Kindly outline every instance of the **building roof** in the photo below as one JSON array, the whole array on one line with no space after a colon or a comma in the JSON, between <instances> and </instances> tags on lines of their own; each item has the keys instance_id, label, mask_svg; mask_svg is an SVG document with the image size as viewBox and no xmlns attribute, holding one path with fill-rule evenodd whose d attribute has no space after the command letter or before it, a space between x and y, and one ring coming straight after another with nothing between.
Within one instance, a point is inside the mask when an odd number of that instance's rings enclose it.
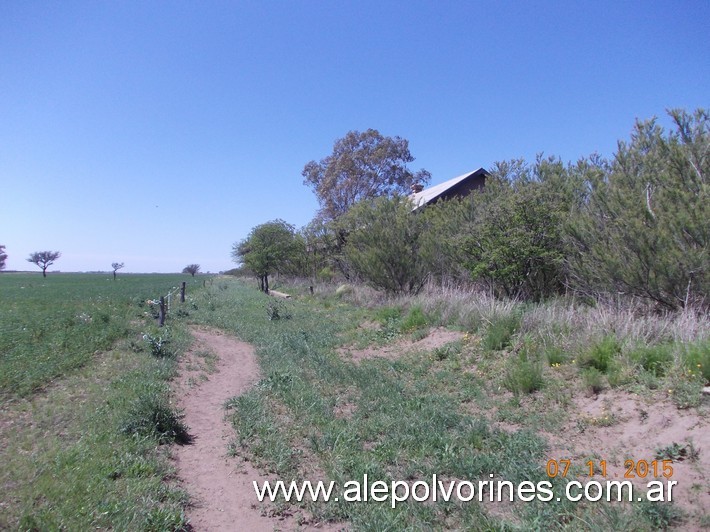
<instances>
[{"instance_id":1,"label":"building roof","mask_svg":"<svg viewBox=\"0 0 710 532\"><path fill-rule=\"evenodd\" d=\"M424 189L419 192L414 193L409 196L411 200L415 205L415 209L428 204L439 198L447 192L452 190L471 178L488 175L482 167L477 170L472 171L439 184Z\"/></svg>"}]
</instances>

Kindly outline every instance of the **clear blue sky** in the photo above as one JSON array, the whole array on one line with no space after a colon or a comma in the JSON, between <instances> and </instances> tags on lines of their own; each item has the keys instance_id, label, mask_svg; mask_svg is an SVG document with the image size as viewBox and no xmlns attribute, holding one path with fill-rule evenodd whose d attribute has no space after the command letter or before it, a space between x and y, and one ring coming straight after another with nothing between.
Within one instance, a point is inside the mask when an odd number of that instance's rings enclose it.
<instances>
[{"instance_id":1,"label":"clear blue sky","mask_svg":"<svg viewBox=\"0 0 710 532\"><path fill-rule=\"evenodd\" d=\"M193 261L214 272L231 268L231 245L245 237L253 226L279 217L299 227L311 221L318 203L300 174L306 162L329 155L334 141L351 130L377 129L384 135L405 137L416 160L411 168L430 170L433 184L500 160L521 157L532 160L538 151L572 161L595 152L611 157L619 139L627 139L636 118L665 117L665 109L710 107L710 1L635 2L373 1L65 1L0 1L0 240L9 255L6 269L36 269L24 259L34 250L60 250L63 255L53 268L68 271L108 270L112 261L126 262L125 272L172 272Z\"/></svg>"}]
</instances>

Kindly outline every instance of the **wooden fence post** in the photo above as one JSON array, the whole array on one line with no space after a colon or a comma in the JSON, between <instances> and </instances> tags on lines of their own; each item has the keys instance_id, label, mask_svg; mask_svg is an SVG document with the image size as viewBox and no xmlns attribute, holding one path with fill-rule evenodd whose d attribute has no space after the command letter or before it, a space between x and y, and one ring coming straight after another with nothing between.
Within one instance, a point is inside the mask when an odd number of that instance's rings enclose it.
<instances>
[{"instance_id":1,"label":"wooden fence post","mask_svg":"<svg viewBox=\"0 0 710 532\"><path fill-rule=\"evenodd\" d=\"M181 303L184 303L185 301L185 297L186 283L187 282L183 281L181 287L181 292L180 299Z\"/></svg>"},{"instance_id":2,"label":"wooden fence post","mask_svg":"<svg viewBox=\"0 0 710 532\"><path fill-rule=\"evenodd\" d=\"M160 299L159 323L160 327L164 326L165 319L166 315L166 309L165 300L164 296L161 296Z\"/></svg>"}]
</instances>

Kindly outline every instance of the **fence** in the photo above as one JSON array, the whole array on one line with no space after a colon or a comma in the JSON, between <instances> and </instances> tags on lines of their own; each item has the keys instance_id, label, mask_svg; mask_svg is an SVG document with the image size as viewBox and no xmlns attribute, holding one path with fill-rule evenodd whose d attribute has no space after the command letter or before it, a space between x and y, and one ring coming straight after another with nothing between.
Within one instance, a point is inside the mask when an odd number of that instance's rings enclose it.
<instances>
[{"instance_id":1,"label":"fence","mask_svg":"<svg viewBox=\"0 0 710 532\"><path fill-rule=\"evenodd\" d=\"M158 301L159 307L158 326L163 327L168 313L169 313L172 301L172 297L179 292L180 296L180 302L185 303L186 282L184 280L179 287L175 287L165 295L161 295Z\"/></svg>"}]
</instances>

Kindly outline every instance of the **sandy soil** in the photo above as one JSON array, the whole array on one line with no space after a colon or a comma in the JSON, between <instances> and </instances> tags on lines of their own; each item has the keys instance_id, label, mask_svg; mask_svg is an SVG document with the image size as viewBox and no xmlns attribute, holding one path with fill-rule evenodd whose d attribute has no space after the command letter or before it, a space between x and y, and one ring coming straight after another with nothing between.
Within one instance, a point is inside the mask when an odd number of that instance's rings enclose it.
<instances>
[{"instance_id":1,"label":"sandy soil","mask_svg":"<svg viewBox=\"0 0 710 532\"><path fill-rule=\"evenodd\" d=\"M258 502L252 484L254 480L260 482L266 479L252 465L238 458L232 458L227 455L228 444L234 433L225 417L224 402L245 391L258 380L259 370L253 347L215 329L193 328L192 333L196 341L191 351L181 362L180 376L176 383L176 395L180 409L184 409L184 419L193 441L187 445L175 447L174 456L178 473L193 502L188 512L189 521L194 531L248 530L253 531L290 530L298 528L297 524L287 519L270 518L263 515L266 505ZM215 371L207 372L203 360L195 354L207 351L217 356Z\"/></svg>"},{"instance_id":2,"label":"sandy soil","mask_svg":"<svg viewBox=\"0 0 710 532\"><path fill-rule=\"evenodd\" d=\"M356 363L366 359L377 358L383 358L393 360L401 357L403 353L411 351L429 351L445 345L463 338L464 333L445 329L440 327L432 330L427 336L420 340L416 341L412 341L408 339L403 339L388 345L382 346L370 346L363 349L358 349L350 347L345 347L338 349L338 353L346 360L350 360ZM371 328L367 326L365 328Z\"/></svg>"},{"instance_id":3,"label":"sandy soil","mask_svg":"<svg viewBox=\"0 0 710 532\"><path fill-rule=\"evenodd\" d=\"M266 478L247 462L227 456L227 445L234 431L224 418L224 402L248 389L258 379L258 367L252 347L216 329L192 329L197 344L181 363L181 375L176 390L194 443L176 448L175 454L179 474L195 503L188 515L194 530L292 530L300 528L293 517L267 517L267 508L256 500L251 480L262 481ZM625 473L624 460L653 462L659 450L674 443L696 452L696 456L674 461L672 480L678 481L672 498L687 514L681 529L699 530L710 505L710 486L707 475L710 465L710 420L698 410L679 411L661 392L654 398L643 398L621 390L608 390L599 395L575 395L564 427L554 433L541 433L551 444L544 460L566 458L579 466L591 458L607 461L607 479L622 479ZM409 351L428 351L462 338L462 333L436 329L425 338L416 342L404 340L382 347L371 347L364 349L342 348L339 355L356 363L374 357L394 359ZM208 374L202 361L195 353L208 351L217 355L216 372ZM345 399L336 409L336 416L347 419L352 416L354 406ZM521 429L517 425L496 423L497 427L512 431ZM632 481L640 486L650 480L636 478ZM344 528L340 525L325 528Z\"/></svg>"},{"instance_id":4,"label":"sandy soil","mask_svg":"<svg viewBox=\"0 0 710 532\"><path fill-rule=\"evenodd\" d=\"M590 458L594 457L595 464L604 459L607 464L607 478L613 480L630 480L636 485L643 488L649 480L667 480L661 476L655 479L651 468L647 478L640 478L628 460L636 464L642 460L652 463L657 457L659 451L675 443L687 450L672 463L673 473L669 479L677 482L672 491L673 501L686 512L689 519L682 525L684 530L699 530L702 517L710 507L710 482L707 475L710 470L710 420L696 409L678 410L673 403L660 393L655 397L643 398L622 390L607 390L599 395L575 397L571 414L562 430L554 434L545 434L551 447L547 455L548 459L566 458L578 465L585 465ZM691 449L696 455L691 457ZM602 480L601 476L593 480Z\"/></svg>"}]
</instances>

